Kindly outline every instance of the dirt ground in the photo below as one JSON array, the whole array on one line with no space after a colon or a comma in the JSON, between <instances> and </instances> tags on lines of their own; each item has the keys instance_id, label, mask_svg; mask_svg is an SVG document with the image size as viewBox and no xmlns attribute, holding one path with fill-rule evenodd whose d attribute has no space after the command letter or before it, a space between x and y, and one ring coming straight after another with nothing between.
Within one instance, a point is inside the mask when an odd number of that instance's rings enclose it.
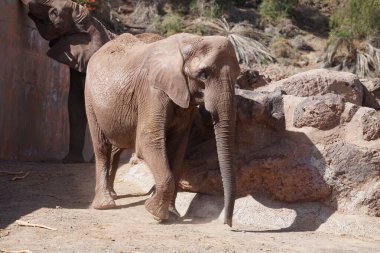
<instances>
[{"instance_id":1,"label":"dirt ground","mask_svg":"<svg viewBox=\"0 0 380 253\"><path fill-rule=\"evenodd\" d=\"M235 222L234 227L230 228L217 219L213 220L188 216L179 221L159 224L153 220L145 210L143 203L149 197L132 185L120 182L116 182L116 190L121 197L117 200L118 209L98 211L90 208L94 190L94 164L69 165L65 164L31 163L9 163L1 162L0 167L0 223L0 252L28 250L32 252L166 252L380 252L380 237L378 238L321 232L317 230L304 232L287 232L271 231L264 227L242 225ZM58 230L51 230L35 227L26 227L17 225L16 220L45 225ZM11 180L15 177L3 171L14 172L22 171L31 173L24 178L17 180Z\"/></svg>"}]
</instances>

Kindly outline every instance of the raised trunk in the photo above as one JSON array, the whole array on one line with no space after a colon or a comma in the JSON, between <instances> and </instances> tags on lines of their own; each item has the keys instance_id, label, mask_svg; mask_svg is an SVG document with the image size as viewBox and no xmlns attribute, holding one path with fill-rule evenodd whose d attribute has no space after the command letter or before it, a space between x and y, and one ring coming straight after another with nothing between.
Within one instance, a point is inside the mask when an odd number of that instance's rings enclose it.
<instances>
[{"instance_id":1,"label":"raised trunk","mask_svg":"<svg viewBox=\"0 0 380 253\"><path fill-rule=\"evenodd\" d=\"M232 219L235 201L236 185L236 180L234 164L235 116L236 110L234 104L234 94L229 92L218 95L219 97L216 107L216 112L212 113L213 117L217 149L219 164L223 182L224 195L225 218L224 223L232 227Z\"/></svg>"}]
</instances>

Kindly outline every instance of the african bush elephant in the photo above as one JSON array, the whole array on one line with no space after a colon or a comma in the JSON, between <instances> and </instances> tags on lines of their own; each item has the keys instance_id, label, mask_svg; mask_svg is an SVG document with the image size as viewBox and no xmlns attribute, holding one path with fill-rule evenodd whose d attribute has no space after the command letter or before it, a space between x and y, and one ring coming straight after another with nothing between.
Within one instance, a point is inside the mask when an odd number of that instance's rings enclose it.
<instances>
[{"instance_id":1,"label":"african bush elephant","mask_svg":"<svg viewBox=\"0 0 380 253\"><path fill-rule=\"evenodd\" d=\"M99 21L89 15L89 11L82 6L69 0L22 0L23 3L28 6L29 10L28 16L33 20L41 36L50 42L49 44L50 48L47 53L48 56L70 67L70 85L68 101L69 123L70 133L69 152L62 162L83 162L82 149L83 151L85 133L87 121L85 112L84 99L84 85L87 65L90 58L101 46L116 36L107 30Z\"/></svg>"},{"instance_id":2,"label":"african bush elephant","mask_svg":"<svg viewBox=\"0 0 380 253\"><path fill-rule=\"evenodd\" d=\"M178 214L175 208L175 199L185 151L187 145L193 111L202 103L212 116L217 143L218 156L224 186L225 202L225 223L231 226L236 187L234 167L234 134L235 118L234 85L240 70L232 44L224 37L216 36L204 37L187 34L178 34L150 44L141 43L131 35L125 34L106 44L90 59L87 72L85 94L86 108L96 161L96 185L93 206L96 210L115 207L114 199L116 195L113 189L113 182L121 150L135 148L136 155L148 164L154 177L156 189L153 196L145 202L146 209L158 220L168 220L169 213Z\"/></svg>"},{"instance_id":3,"label":"african bush elephant","mask_svg":"<svg viewBox=\"0 0 380 253\"><path fill-rule=\"evenodd\" d=\"M116 37L116 35L109 31L96 19L92 17L87 9L76 3L69 0L20 0L29 7L29 17L34 21L39 32L42 37L50 42L49 44L50 48L46 55L70 67L70 85L68 101L69 123L70 132L69 151L62 162L83 162L82 150L83 150L87 120L85 112L84 97L84 88L87 64L90 58L102 45ZM152 34L146 34L139 39L146 42L155 41L162 38L160 36Z\"/></svg>"}]
</instances>

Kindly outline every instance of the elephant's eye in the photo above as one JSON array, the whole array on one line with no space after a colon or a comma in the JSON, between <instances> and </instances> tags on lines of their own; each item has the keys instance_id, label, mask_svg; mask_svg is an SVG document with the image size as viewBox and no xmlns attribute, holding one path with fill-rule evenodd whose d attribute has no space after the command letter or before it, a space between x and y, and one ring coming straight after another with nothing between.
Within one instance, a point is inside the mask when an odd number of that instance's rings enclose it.
<instances>
[{"instance_id":1,"label":"elephant's eye","mask_svg":"<svg viewBox=\"0 0 380 253\"><path fill-rule=\"evenodd\" d=\"M208 79L209 75L208 71L206 70L208 69L204 69L202 70L198 73L197 78L201 80L202 81L206 81Z\"/></svg>"}]
</instances>

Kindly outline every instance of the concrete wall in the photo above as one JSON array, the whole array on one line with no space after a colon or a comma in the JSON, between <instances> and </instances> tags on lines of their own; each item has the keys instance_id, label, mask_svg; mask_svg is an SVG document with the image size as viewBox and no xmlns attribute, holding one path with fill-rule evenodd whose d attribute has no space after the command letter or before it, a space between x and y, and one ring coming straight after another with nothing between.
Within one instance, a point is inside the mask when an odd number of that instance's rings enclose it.
<instances>
[{"instance_id":1,"label":"concrete wall","mask_svg":"<svg viewBox=\"0 0 380 253\"><path fill-rule=\"evenodd\" d=\"M68 132L67 99L69 79L68 68L50 59L45 55L49 44L41 38L33 23L28 17L26 9L19 0L0 0L0 7L0 128L0 160L17 160L36 161L61 159L65 154L68 148Z\"/></svg>"}]
</instances>

